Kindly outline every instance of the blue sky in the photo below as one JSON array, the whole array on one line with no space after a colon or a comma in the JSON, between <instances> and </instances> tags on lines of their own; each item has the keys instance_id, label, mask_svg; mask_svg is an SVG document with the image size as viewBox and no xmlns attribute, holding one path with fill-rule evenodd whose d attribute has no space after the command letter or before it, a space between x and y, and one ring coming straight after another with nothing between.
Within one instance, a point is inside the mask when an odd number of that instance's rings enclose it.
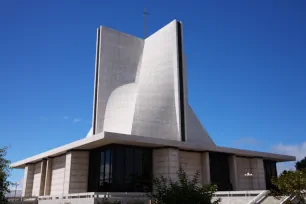
<instances>
[{"instance_id":1,"label":"blue sky","mask_svg":"<svg viewBox=\"0 0 306 204\"><path fill-rule=\"evenodd\" d=\"M10 146L7 157L12 161L16 161L84 137L85 137L91 125L92 111L96 29L101 24L137 36L143 36L143 18L142 13L144 6L151 13L148 17L148 34L152 33L175 18L183 21L184 29L185 52L187 56L189 95L189 102L212 137L218 145L297 155L298 159L306 155L306 18L306 1L300 0L291 1L275 0L267 1L263 0L251 1L240 0L192 1L164 1L160 0L148 1L89 1L51 0L47 1L33 0L29 1L12 0L0 2L0 123L0 146ZM13 170L11 181L20 181L24 175L22 170Z\"/></svg>"}]
</instances>

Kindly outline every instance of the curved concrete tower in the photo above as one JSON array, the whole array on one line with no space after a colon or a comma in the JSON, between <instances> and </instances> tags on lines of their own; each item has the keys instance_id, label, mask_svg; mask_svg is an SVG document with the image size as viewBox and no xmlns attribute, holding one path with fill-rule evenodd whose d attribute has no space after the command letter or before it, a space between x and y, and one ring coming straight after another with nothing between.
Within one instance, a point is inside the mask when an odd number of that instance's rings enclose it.
<instances>
[{"instance_id":1,"label":"curved concrete tower","mask_svg":"<svg viewBox=\"0 0 306 204\"><path fill-rule=\"evenodd\" d=\"M94 97L93 126L88 136L94 135L104 131L148 137L169 139L173 140L191 142L202 142L209 146L216 146L194 113L188 102L185 59L183 51L183 40L182 23L175 20L144 40L106 27L99 27L97 33L97 40L96 63Z\"/></svg>"}]
</instances>

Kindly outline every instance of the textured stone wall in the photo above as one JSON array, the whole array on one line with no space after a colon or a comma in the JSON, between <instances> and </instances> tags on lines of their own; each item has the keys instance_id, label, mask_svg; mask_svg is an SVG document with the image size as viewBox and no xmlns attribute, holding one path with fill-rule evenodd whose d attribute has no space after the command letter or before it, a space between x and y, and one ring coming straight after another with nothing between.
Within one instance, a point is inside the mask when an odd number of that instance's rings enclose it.
<instances>
[{"instance_id":1,"label":"textured stone wall","mask_svg":"<svg viewBox=\"0 0 306 204\"><path fill-rule=\"evenodd\" d=\"M265 174L264 168L263 159L257 158L252 158L251 167L251 171L255 172L254 173L254 177L253 175L252 180L253 189L258 189L263 190L261 189L266 189Z\"/></svg>"},{"instance_id":2,"label":"textured stone wall","mask_svg":"<svg viewBox=\"0 0 306 204\"><path fill-rule=\"evenodd\" d=\"M179 100L178 65L177 22L173 21L150 36L146 38L144 47L138 84L139 84L135 108L135 114L133 124L132 134L136 135L161 138L175 140L181 140L180 135L180 109Z\"/></svg>"},{"instance_id":3,"label":"textured stone wall","mask_svg":"<svg viewBox=\"0 0 306 204\"><path fill-rule=\"evenodd\" d=\"M39 162L34 165L34 170L33 183L32 196L39 196L40 187L41 179L41 169L42 171L41 166L42 162Z\"/></svg>"},{"instance_id":4,"label":"textured stone wall","mask_svg":"<svg viewBox=\"0 0 306 204\"><path fill-rule=\"evenodd\" d=\"M237 157L234 155L230 155L228 158L229 163L230 179L231 185L232 183L233 190L237 190L238 188L238 180L237 163Z\"/></svg>"},{"instance_id":5,"label":"textured stone wall","mask_svg":"<svg viewBox=\"0 0 306 204\"><path fill-rule=\"evenodd\" d=\"M134 109L135 103L132 91L125 90L120 92L120 88L124 89L125 86L135 82L139 72L144 43L142 39L105 27L100 27L98 34L97 60L96 77L96 107L95 130L95 134L105 131L129 134L131 133L132 124L134 113ZM129 104L132 103L132 106L127 108L125 103ZM124 96L128 96L130 98L125 98ZM119 99L123 96L123 100Z\"/></svg>"},{"instance_id":6,"label":"textured stone wall","mask_svg":"<svg viewBox=\"0 0 306 204\"><path fill-rule=\"evenodd\" d=\"M65 175L65 171L66 155L61 155L63 156L60 156L53 158L52 167L52 173L51 184L50 195L61 195L63 194Z\"/></svg>"},{"instance_id":7,"label":"textured stone wall","mask_svg":"<svg viewBox=\"0 0 306 204\"><path fill-rule=\"evenodd\" d=\"M202 176L202 182L205 186L206 185L211 183L210 174L210 167L209 152L204 152L202 153L201 154L201 160Z\"/></svg>"},{"instance_id":8,"label":"textured stone wall","mask_svg":"<svg viewBox=\"0 0 306 204\"><path fill-rule=\"evenodd\" d=\"M46 162L46 173L44 185L44 193L45 197L46 195L50 195L51 186L52 176L52 163L53 159L52 158L48 158Z\"/></svg>"},{"instance_id":9,"label":"textured stone wall","mask_svg":"<svg viewBox=\"0 0 306 204\"><path fill-rule=\"evenodd\" d=\"M47 161L45 160L44 159L41 163L41 174L39 190L39 195L42 196L44 195L45 182L46 174L46 169Z\"/></svg>"},{"instance_id":10,"label":"textured stone wall","mask_svg":"<svg viewBox=\"0 0 306 204\"><path fill-rule=\"evenodd\" d=\"M266 188L265 183L265 176L264 171L263 160L259 158L253 158L237 157L237 189L235 190L263 190ZM244 175L248 172L254 175L252 176L246 176Z\"/></svg>"},{"instance_id":11,"label":"textured stone wall","mask_svg":"<svg viewBox=\"0 0 306 204\"><path fill-rule=\"evenodd\" d=\"M162 175L173 180L177 180L177 172L179 169L179 164L180 160L179 155L179 150L170 148L164 148L162 149L154 149L153 152L153 173L154 177L158 177L158 176Z\"/></svg>"},{"instance_id":12,"label":"textured stone wall","mask_svg":"<svg viewBox=\"0 0 306 204\"><path fill-rule=\"evenodd\" d=\"M66 154L66 164L65 179L64 190L64 194L78 193L87 192L88 178L89 156L89 152L85 151L73 151Z\"/></svg>"},{"instance_id":13,"label":"textured stone wall","mask_svg":"<svg viewBox=\"0 0 306 204\"><path fill-rule=\"evenodd\" d=\"M197 171L199 174L199 181L202 182L202 170L201 157L201 153L193 152L180 151L180 164L181 168L185 171L191 180L196 173Z\"/></svg>"},{"instance_id":14,"label":"textured stone wall","mask_svg":"<svg viewBox=\"0 0 306 204\"><path fill-rule=\"evenodd\" d=\"M33 184L34 178L34 171L35 167L34 164L27 164L24 171L24 180L23 184L22 197L31 197L32 195Z\"/></svg>"}]
</instances>

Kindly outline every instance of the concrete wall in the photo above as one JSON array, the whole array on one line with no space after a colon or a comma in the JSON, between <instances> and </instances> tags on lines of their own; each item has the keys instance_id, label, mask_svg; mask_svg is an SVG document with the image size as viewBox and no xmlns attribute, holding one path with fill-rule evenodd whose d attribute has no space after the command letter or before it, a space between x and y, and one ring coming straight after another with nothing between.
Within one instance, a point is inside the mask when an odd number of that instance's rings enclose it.
<instances>
[{"instance_id":1,"label":"concrete wall","mask_svg":"<svg viewBox=\"0 0 306 204\"><path fill-rule=\"evenodd\" d=\"M24 171L24 177L22 193L22 197L31 197L32 195L33 184L34 178L34 173L35 165L33 164L27 164Z\"/></svg>"},{"instance_id":2,"label":"concrete wall","mask_svg":"<svg viewBox=\"0 0 306 204\"><path fill-rule=\"evenodd\" d=\"M237 157L237 189L235 190L263 190L266 188L265 183L265 176L264 171L263 160L259 158L253 158ZM254 175L252 176L246 176L244 175L248 172Z\"/></svg>"},{"instance_id":3,"label":"concrete wall","mask_svg":"<svg viewBox=\"0 0 306 204\"><path fill-rule=\"evenodd\" d=\"M35 164L34 165L33 183L32 194L32 196L40 196L44 195L45 176L46 174L46 161L44 160Z\"/></svg>"},{"instance_id":4,"label":"concrete wall","mask_svg":"<svg viewBox=\"0 0 306 204\"><path fill-rule=\"evenodd\" d=\"M265 173L264 168L263 159L259 158L252 158L251 167L251 171L255 172L254 173L254 177L253 175L252 180L253 189L258 189L263 190L261 189L266 189Z\"/></svg>"},{"instance_id":5,"label":"concrete wall","mask_svg":"<svg viewBox=\"0 0 306 204\"><path fill-rule=\"evenodd\" d=\"M199 174L199 180L201 183L202 179L202 168L201 157L201 153L193 152L180 151L180 164L181 168L185 171L190 179L192 179L196 173L197 171Z\"/></svg>"},{"instance_id":6,"label":"concrete wall","mask_svg":"<svg viewBox=\"0 0 306 204\"><path fill-rule=\"evenodd\" d=\"M154 177L158 177L158 176L162 175L173 180L177 180L177 173L180 168L184 169L190 179L192 179L196 172L199 172L199 181L202 183L208 184L210 180L209 168L210 167L206 165L209 164L209 157L205 157L205 153L189 152L185 151L181 151L177 149L168 148L164 148L160 149L153 149L153 173ZM206 175L204 180L203 175Z\"/></svg>"},{"instance_id":7,"label":"concrete wall","mask_svg":"<svg viewBox=\"0 0 306 204\"><path fill-rule=\"evenodd\" d=\"M74 193L80 193L87 192L88 178L89 156L89 152L85 151L72 151L63 155L53 158L49 158L48 160L44 160L35 164L29 164L25 169L25 174L23 192L23 197L39 196L48 195L54 196L59 195L64 195Z\"/></svg>"},{"instance_id":8,"label":"concrete wall","mask_svg":"<svg viewBox=\"0 0 306 204\"><path fill-rule=\"evenodd\" d=\"M184 127L185 140L189 142L200 142L204 145L215 147L214 143L188 104L186 65L186 61L184 53L179 53L184 50L184 45L179 44L179 36L183 34L179 29L178 22L174 20L144 40L106 27L99 27L97 34L97 42L96 61L93 116L93 130L88 133L88 137L104 131L110 132L176 140L180 141L182 138L181 134L183 121ZM179 66L182 60L182 67Z\"/></svg>"},{"instance_id":9,"label":"concrete wall","mask_svg":"<svg viewBox=\"0 0 306 204\"><path fill-rule=\"evenodd\" d=\"M41 169L42 165L42 162L39 162L34 165L34 176L33 183L32 196L39 196L40 191L41 177L42 167Z\"/></svg>"},{"instance_id":10,"label":"concrete wall","mask_svg":"<svg viewBox=\"0 0 306 204\"><path fill-rule=\"evenodd\" d=\"M180 133L179 87L178 80L178 56L177 33L177 21L173 21L150 36L146 38L143 53L139 78L139 87L136 102L132 133L134 135L162 138L174 140L181 140Z\"/></svg>"},{"instance_id":11,"label":"concrete wall","mask_svg":"<svg viewBox=\"0 0 306 204\"><path fill-rule=\"evenodd\" d=\"M89 156L89 152L85 151L73 151L66 154L66 165L64 194L78 193L87 192L88 178Z\"/></svg>"},{"instance_id":12,"label":"concrete wall","mask_svg":"<svg viewBox=\"0 0 306 204\"><path fill-rule=\"evenodd\" d=\"M238 179L237 162L237 157L234 155L230 155L228 159L230 175L230 181L232 185L233 189L233 190L237 190L238 188Z\"/></svg>"},{"instance_id":13,"label":"concrete wall","mask_svg":"<svg viewBox=\"0 0 306 204\"><path fill-rule=\"evenodd\" d=\"M190 179L194 177L195 172L200 172L199 181L203 184L210 184L209 152L200 153L196 152L189 152L170 148L154 149L153 152L153 171L154 177L162 175L168 178L177 179L177 172L181 166L190 178ZM259 158L251 158L237 157L234 155L229 155L230 179L234 190L265 190L265 177L264 173L263 160ZM253 174L252 178L244 175L248 172Z\"/></svg>"},{"instance_id":14,"label":"concrete wall","mask_svg":"<svg viewBox=\"0 0 306 204\"><path fill-rule=\"evenodd\" d=\"M51 184L50 195L61 195L63 194L65 175L65 169L66 159L66 155L61 155L63 156L60 156L53 158L52 167L52 173Z\"/></svg>"},{"instance_id":15,"label":"concrete wall","mask_svg":"<svg viewBox=\"0 0 306 204\"><path fill-rule=\"evenodd\" d=\"M179 150L175 149L168 148L164 148L162 149L154 149L153 152L153 176L158 178L161 174L162 175L173 180L177 180L177 172L179 169L179 164L180 160L179 155Z\"/></svg>"},{"instance_id":16,"label":"concrete wall","mask_svg":"<svg viewBox=\"0 0 306 204\"><path fill-rule=\"evenodd\" d=\"M210 174L210 165L209 152L205 152L201 153L201 159L202 181L203 184L206 185L211 183Z\"/></svg>"},{"instance_id":17,"label":"concrete wall","mask_svg":"<svg viewBox=\"0 0 306 204\"><path fill-rule=\"evenodd\" d=\"M95 89L96 87L96 105L96 110L95 127L95 134L105 131L122 133L127 134L131 133L135 102L132 95L129 100L110 100L110 98L116 99L127 95L134 94L129 91L124 91L116 90L124 87L124 86L135 82L139 71L144 43L142 39L105 27L100 27L98 34L97 60ZM130 104L131 102L133 106L127 109L125 103Z\"/></svg>"},{"instance_id":18,"label":"concrete wall","mask_svg":"<svg viewBox=\"0 0 306 204\"><path fill-rule=\"evenodd\" d=\"M190 142L197 143L201 143L201 144L211 148L216 146L212 139L194 112L191 106L188 104L186 109L187 115L187 141Z\"/></svg>"},{"instance_id":19,"label":"concrete wall","mask_svg":"<svg viewBox=\"0 0 306 204\"><path fill-rule=\"evenodd\" d=\"M53 159L52 158L48 158L46 162L46 173L44 185L44 193L45 197L46 195L50 195L51 188L52 174L52 163Z\"/></svg>"}]
</instances>

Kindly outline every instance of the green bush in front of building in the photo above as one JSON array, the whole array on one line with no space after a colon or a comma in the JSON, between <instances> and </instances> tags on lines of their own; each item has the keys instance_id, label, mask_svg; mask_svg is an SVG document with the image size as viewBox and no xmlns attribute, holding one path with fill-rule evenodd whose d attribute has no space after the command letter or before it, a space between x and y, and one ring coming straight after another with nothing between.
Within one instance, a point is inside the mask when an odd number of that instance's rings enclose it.
<instances>
[{"instance_id":1,"label":"green bush in front of building","mask_svg":"<svg viewBox=\"0 0 306 204\"><path fill-rule=\"evenodd\" d=\"M153 192L148 192L147 195L151 200L152 204L212 204L218 204L222 201L219 199L213 199L213 194L217 191L217 187L214 185L201 185L199 181L199 174L198 172L194 175L192 179L189 179L187 173L182 169L180 169L177 174L178 178L177 181L173 181L162 176L158 177L153 180Z\"/></svg>"}]
</instances>

